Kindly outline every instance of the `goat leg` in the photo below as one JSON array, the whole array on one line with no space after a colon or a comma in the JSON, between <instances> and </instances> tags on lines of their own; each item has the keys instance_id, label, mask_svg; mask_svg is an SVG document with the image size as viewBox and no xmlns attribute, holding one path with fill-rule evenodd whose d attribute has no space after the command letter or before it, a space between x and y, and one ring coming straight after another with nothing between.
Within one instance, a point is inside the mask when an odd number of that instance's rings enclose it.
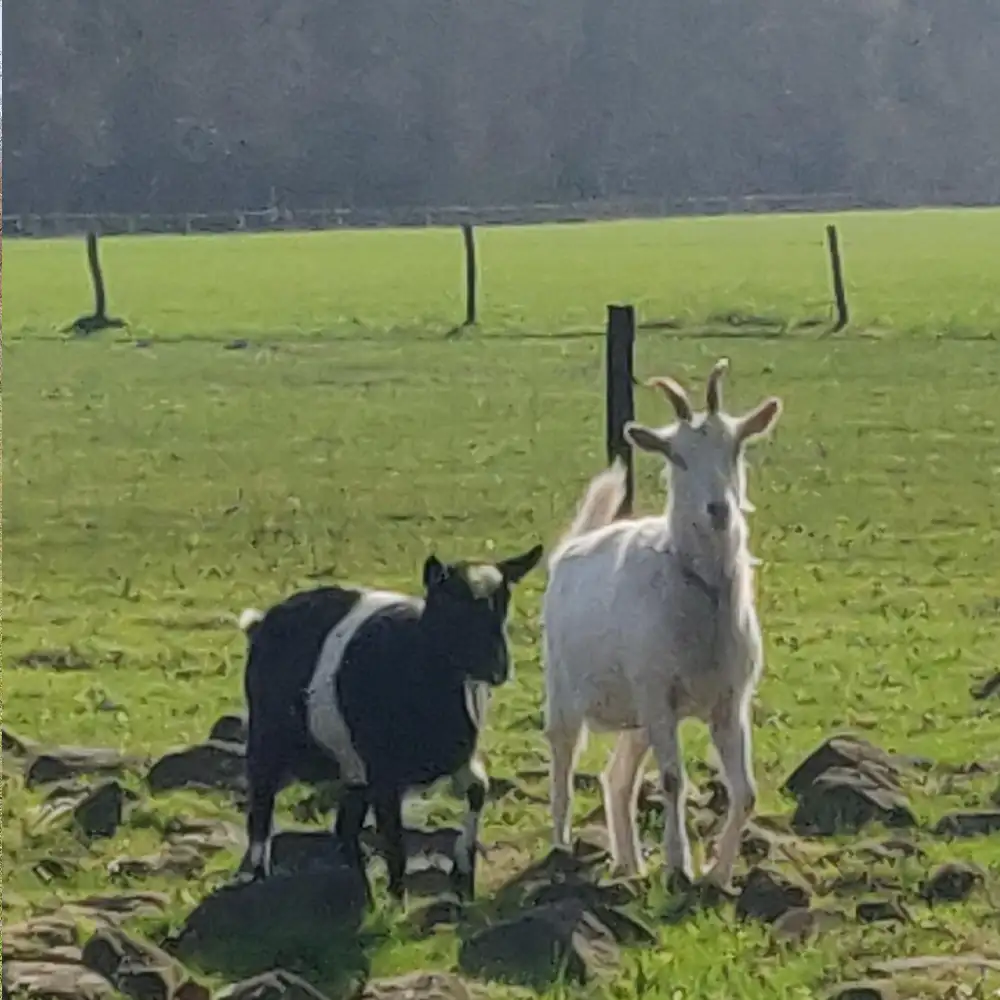
<instances>
[{"instance_id":1,"label":"goat leg","mask_svg":"<svg viewBox=\"0 0 1000 1000\"><path fill-rule=\"evenodd\" d=\"M388 891L397 901L402 902L405 898L406 853L403 833L401 796L397 790L377 794L374 799L374 807L377 831L381 839L388 873Z\"/></svg>"},{"instance_id":2,"label":"goat leg","mask_svg":"<svg viewBox=\"0 0 1000 1000\"><path fill-rule=\"evenodd\" d=\"M369 803L367 789L360 787L348 787L343 794L337 812L335 824L335 833L340 843L345 859L359 874L363 882L366 901L369 907L373 906L373 896L361 848L360 835L369 807Z\"/></svg>"}]
</instances>

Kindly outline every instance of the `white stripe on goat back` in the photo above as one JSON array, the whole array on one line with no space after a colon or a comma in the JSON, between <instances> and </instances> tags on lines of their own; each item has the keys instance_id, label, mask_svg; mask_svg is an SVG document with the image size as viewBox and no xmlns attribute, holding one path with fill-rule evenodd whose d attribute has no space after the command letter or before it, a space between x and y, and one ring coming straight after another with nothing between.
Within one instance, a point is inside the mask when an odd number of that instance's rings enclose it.
<instances>
[{"instance_id":1,"label":"white stripe on goat back","mask_svg":"<svg viewBox=\"0 0 1000 1000\"><path fill-rule=\"evenodd\" d=\"M343 780L350 785L367 785L367 776L364 764L354 747L350 731L341 711L337 696L336 676L343 663L348 647L361 628L380 612L391 607L412 605L415 598L389 591L367 590L350 611L330 632L325 641L307 692L307 719L310 732L314 740L337 760Z\"/></svg>"}]
</instances>

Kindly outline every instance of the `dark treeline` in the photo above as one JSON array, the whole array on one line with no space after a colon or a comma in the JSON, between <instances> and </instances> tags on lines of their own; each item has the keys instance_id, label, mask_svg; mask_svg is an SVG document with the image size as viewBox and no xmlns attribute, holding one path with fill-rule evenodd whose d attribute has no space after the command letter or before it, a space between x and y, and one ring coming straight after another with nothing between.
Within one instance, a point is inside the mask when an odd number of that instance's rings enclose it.
<instances>
[{"instance_id":1,"label":"dark treeline","mask_svg":"<svg viewBox=\"0 0 1000 1000\"><path fill-rule=\"evenodd\" d=\"M988 201L1000 199L1000 11L997 0L274 0L272 0L24 0L6 5L7 77L6 209L13 212L192 211L264 207L275 191L280 205L307 207L523 203L635 195L682 197L760 193L801 194L841 191L874 201L909 199Z\"/></svg>"}]
</instances>

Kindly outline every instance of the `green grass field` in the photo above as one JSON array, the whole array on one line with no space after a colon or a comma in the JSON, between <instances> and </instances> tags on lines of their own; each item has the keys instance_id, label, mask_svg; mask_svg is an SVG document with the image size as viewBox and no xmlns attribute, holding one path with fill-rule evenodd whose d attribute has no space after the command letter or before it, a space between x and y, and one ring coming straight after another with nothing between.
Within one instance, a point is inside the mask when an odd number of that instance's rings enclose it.
<instances>
[{"instance_id":1,"label":"green grass field","mask_svg":"<svg viewBox=\"0 0 1000 1000\"><path fill-rule=\"evenodd\" d=\"M780 782L830 732L850 729L889 750L929 756L942 764L912 788L912 808L928 824L952 808L988 808L998 774L950 775L947 768L1000 755L1000 696L974 701L969 689L1000 667L1000 211L849 214L839 219L855 323L843 334L824 336L830 309L821 217L734 218L482 231L482 329L444 336L462 316L460 236L440 231L108 239L101 246L112 311L133 326L80 340L58 330L91 305L81 241L9 241L5 249L4 725L31 739L159 752L203 739L219 714L240 710L244 643L230 616L325 579L414 590L428 550L449 558L506 555L558 535L587 480L603 463L603 315L606 302L630 301L661 328L640 331L635 364L639 375L673 374L698 392L715 358L732 358L726 401L734 411L774 392L787 407L774 438L753 452L750 485L767 669L756 703L756 764L764 813L790 813ZM737 923L726 909L674 926L656 922L658 947L635 951L593 995L705 998L805 998L887 956L976 953L1000 959L1000 919L986 892L958 905L914 908L909 924L846 925L806 946L781 945L763 925ZM29 792L4 761L4 920L104 886L109 859L153 851L167 818L178 813L242 819L225 797L190 793L143 799L115 838L83 847L65 830L38 832L36 810L45 790ZM526 578L511 617L517 676L497 697L484 743L494 776L545 766L537 617L544 572ZM509 845L483 867L484 892L548 849L547 808L538 803L502 800L488 809L483 837ZM402 915L383 909L368 947L373 975L455 966L455 933L416 940ZM1000 899L1000 836L949 843L918 833L929 859L896 866L907 893L934 862L957 858L984 865ZM239 854L222 852L197 879L137 882L170 894L170 908L145 929L154 936L179 925L196 900L227 878ZM92 669L61 671L23 665L28 652L75 649ZM639 456L638 508L647 513L663 505L656 463ZM430 822L454 821L460 806L441 793L413 809ZM72 875L46 883L32 866L52 854L73 858ZM637 389L638 416L651 423L671 419L660 396ZM600 771L608 741L593 739L580 767ZM705 755L703 730L686 728L689 760ZM997 974L960 996L1000 996ZM903 996L943 995L924 985L902 983ZM597 796L577 795L577 827ZM233 337L249 338L247 350L223 350ZM292 826L289 792L277 821ZM206 983L222 983L219 970L200 969ZM742 326L724 320L730 313L757 319ZM516 995L495 982L489 996Z\"/></svg>"}]
</instances>

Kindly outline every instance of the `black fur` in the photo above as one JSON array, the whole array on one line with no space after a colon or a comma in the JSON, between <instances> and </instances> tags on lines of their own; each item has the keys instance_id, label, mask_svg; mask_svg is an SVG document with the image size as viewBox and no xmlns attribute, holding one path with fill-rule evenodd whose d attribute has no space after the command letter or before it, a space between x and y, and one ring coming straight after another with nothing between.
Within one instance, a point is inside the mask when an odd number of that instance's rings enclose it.
<instances>
[{"instance_id":1,"label":"black fur","mask_svg":"<svg viewBox=\"0 0 1000 1000\"><path fill-rule=\"evenodd\" d=\"M336 829L348 856L363 869L359 838L368 809L373 808L385 851L391 892L402 895L405 862L400 801L405 793L461 771L475 755L479 720L470 715L466 687L469 679L498 686L510 676L505 626L511 588L542 558L540 545L519 558L496 564L443 564L431 555L424 566L425 597L379 610L362 624L347 647L336 677L338 704L367 774L367 785L346 790L338 810ZM336 761L314 741L307 723L306 694L327 636L363 596L362 591L327 587L296 594L270 609L261 621L248 629L249 649L244 682L249 715L248 764L250 795L247 825L251 844L268 841L276 793L291 780L317 781L339 776ZM464 790L469 809L477 816L482 809L486 788L474 780ZM474 844L460 867L466 895L474 891ZM254 877L266 875L264 859L255 862Z\"/></svg>"}]
</instances>

